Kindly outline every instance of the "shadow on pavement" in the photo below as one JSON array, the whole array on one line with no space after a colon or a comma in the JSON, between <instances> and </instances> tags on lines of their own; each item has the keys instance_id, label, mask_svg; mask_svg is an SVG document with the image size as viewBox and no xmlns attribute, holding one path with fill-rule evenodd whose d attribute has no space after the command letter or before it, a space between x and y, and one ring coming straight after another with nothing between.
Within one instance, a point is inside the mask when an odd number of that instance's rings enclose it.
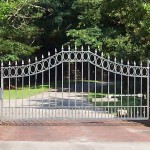
<instances>
[{"instance_id":1,"label":"shadow on pavement","mask_svg":"<svg viewBox=\"0 0 150 150\"><path fill-rule=\"evenodd\" d=\"M141 120L137 121L130 121L128 122L135 123L136 123L143 126L150 127L150 120Z\"/></svg>"},{"instance_id":2,"label":"shadow on pavement","mask_svg":"<svg viewBox=\"0 0 150 150\"><path fill-rule=\"evenodd\" d=\"M38 120L27 120L11 121L5 121L0 124L2 126L142 126L144 125L149 126L150 124L150 121L148 121L149 123L147 123L143 121L130 121L114 120L73 120L69 119L55 120L47 120L49 119L45 120L40 119Z\"/></svg>"}]
</instances>

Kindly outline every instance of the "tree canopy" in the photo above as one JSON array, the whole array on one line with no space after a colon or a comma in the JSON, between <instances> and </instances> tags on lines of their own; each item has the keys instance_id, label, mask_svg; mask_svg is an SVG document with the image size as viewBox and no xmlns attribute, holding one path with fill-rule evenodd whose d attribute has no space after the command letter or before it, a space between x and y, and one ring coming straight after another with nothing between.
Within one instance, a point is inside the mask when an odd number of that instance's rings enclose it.
<instances>
[{"instance_id":1,"label":"tree canopy","mask_svg":"<svg viewBox=\"0 0 150 150\"><path fill-rule=\"evenodd\" d=\"M77 0L75 4L75 11L77 10L79 11L78 20L78 24L75 29L72 29L67 32L67 35L71 37L70 41L78 45L86 44L90 45L94 48L98 49L106 54L109 54L121 58L125 57L127 59L134 59L138 61L142 60L146 58L150 58L150 4L148 1L140 0L131 0L133 1L127 0L94 0L89 2Z\"/></svg>"},{"instance_id":2,"label":"tree canopy","mask_svg":"<svg viewBox=\"0 0 150 150\"><path fill-rule=\"evenodd\" d=\"M109 54L118 58L122 58L140 61L143 60L150 59L150 2L147 0L93 0L63 0L65 1L57 0L32 0L28 1L24 0L1 0L0 3L0 59L5 61L10 60L18 60L22 58L27 57L32 54L45 53L49 51L53 52L54 47L59 47L64 44L65 45L70 44L80 46L82 45L89 46L102 52L103 51L105 55Z\"/></svg>"}]
</instances>

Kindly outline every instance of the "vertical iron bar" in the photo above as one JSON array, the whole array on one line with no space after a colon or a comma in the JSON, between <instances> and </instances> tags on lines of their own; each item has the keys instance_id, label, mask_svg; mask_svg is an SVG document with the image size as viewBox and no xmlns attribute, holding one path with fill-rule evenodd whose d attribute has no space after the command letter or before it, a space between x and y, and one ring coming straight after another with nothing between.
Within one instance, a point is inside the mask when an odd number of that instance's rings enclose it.
<instances>
[{"instance_id":1,"label":"vertical iron bar","mask_svg":"<svg viewBox=\"0 0 150 150\"><path fill-rule=\"evenodd\" d=\"M77 79L77 47L75 45L75 51L74 55L76 55L74 57L75 61L74 59L75 63L75 119L76 117L76 109L77 105L76 101L77 101L76 97L76 93Z\"/></svg>"},{"instance_id":2,"label":"vertical iron bar","mask_svg":"<svg viewBox=\"0 0 150 150\"><path fill-rule=\"evenodd\" d=\"M122 99L123 89L122 91L123 85L123 75L122 77L123 71L123 60L121 58L121 67L120 65L121 69L121 114L122 112L122 106L123 102L122 104ZM121 117L122 119L122 114Z\"/></svg>"},{"instance_id":3,"label":"vertical iron bar","mask_svg":"<svg viewBox=\"0 0 150 150\"><path fill-rule=\"evenodd\" d=\"M37 61L37 57L35 57L35 86L34 88L36 91L37 87L37 72L38 68ZM35 119L37 116L37 96L35 91Z\"/></svg>"},{"instance_id":4,"label":"vertical iron bar","mask_svg":"<svg viewBox=\"0 0 150 150\"><path fill-rule=\"evenodd\" d=\"M44 63L43 58L44 60L44 55L42 55L42 67L41 65L42 69L41 67L42 73L42 120L43 118L44 113L43 115L44 108L44 97L43 92L44 78Z\"/></svg>"},{"instance_id":5,"label":"vertical iron bar","mask_svg":"<svg viewBox=\"0 0 150 150\"><path fill-rule=\"evenodd\" d=\"M127 86L127 96L128 94L127 99L127 115L130 115L129 114L129 108L130 104L129 101L130 101L129 97L130 91L129 93L130 87L130 75L129 77L130 74L129 61L127 62L128 70L128 77L127 81L128 79L127 83L128 81ZM128 116L128 117L129 117L130 116Z\"/></svg>"},{"instance_id":6,"label":"vertical iron bar","mask_svg":"<svg viewBox=\"0 0 150 150\"><path fill-rule=\"evenodd\" d=\"M56 98L57 94L56 92L57 88L57 59L56 61L57 58L56 57L57 53L57 49L55 49L55 116L56 118L56 114L57 100Z\"/></svg>"},{"instance_id":7,"label":"vertical iron bar","mask_svg":"<svg viewBox=\"0 0 150 150\"><path fill-rule=\"evenodd\" d=\"M107 61L108 69L108 78L107 76L108 80L107 78L108 84L107 82L108 86L108 114L110 114L110 97L109 99L110 93L110 74L109 69L110 71L110 66L109 62L110 60L110 56L108 54L108 63Z\"/></svg>"},{"instance_id":8,"label":"vertical iron bar","mask_svg":"<svg viewBox=\"0 0 150 150\"><path fill-rule=\"evenodd\" d=\"M117 107L116 103L117 99L116 98L117 90L116 86L117 88L117 82L116 84L117 79L117 75L116 74L117 70L116 65L116 58L115 56L114 63L115 61L114 72L115 70L114 77L114 83L115 81L114 86L114 96L115 104L114 102L115 107L114 110L116 114L116 105Z\"/></svg>"},{"instance_id":9,"label":"vertical iron bar","mask_svg":"<svg viewBox=\"0 0 150 150\"><path fill-rule=\"evenodd\" d=\"M24 104L24 100L23 95L24 97L24 90L23 92L24 88L24 61L22 59L22 113L21 111L22 115L22 120L23 118L24 113L23 110Z\"/></svg>"},{"instance_id":10,"label":"vertical iron bar","mask_svg":"<svg viewBox=\"0 0 150 150\"><path fill-rule=\"evenodd\" d=\"M63 113L64 111L63 110L66 108L64 108L63 95L63 83L64 85L63 81L64 75L63 77L64 71L64 62L63 64L64 58L64 47L62 45L62 53L61 60L62 58L61 62L62 60L62 116L63 118Z\"/></svg>"},{"instance_id":11,"label":"vertical iron bar","mask_svg":"<svg viewBox=\"0 0 150 150\"><path fill-rule=\"evenodd\" d=\"M88 96L90 93L91 88L90 79L90 74L91 70L90 65L90 47L88 45ZM86 111L88 111L88 119L89 117L89 111L90 109L88 107Z\"/></svg>"},{"instance_id":12,"label":"vertical iron bar","mask_svg":"<svg viewBox=\"0 0 150 150\"><path fill-rule=\"evenodd\" d=\"M16 74L15 83L15 119L17 119L17 108L18 110L17 105L17 88L18 84L17 79L17 60L15 63L15 76Z\"/></svg>"},{"instance_id":13,"label":"vertical iron bar","mask_svg":"<svg viewBox=\"0 0 150 150\"><path fill-rule=\"evenodd\" d=\"M97 102L96 104L97 92L97 50L95 50L95 59L94 57L95 61L95 105L94 103L95 108L94 111L95 109L95 119L96 117L96 108Z\"/></svg>"},{"instance_id":14,"label":"vertical iron bar","mask_svg":"<svg viewBox=\"0 0 150 150\"><path fill-rule=\"evenodd\" d=\"M91 90L90 85L90 61L89 59L88 66L88 95L90 95L90 88ZM86 110L89 111L89 108ZM89 54L88 53L88 55L89 55ZM88 98L89 98L89 97L88 96ZM88 117L89 119L89 116Z\"/></svg>"},{"instance_id":15,"label":"vertical iron bar","mask_svg":"<svg viewBox=\"0 0 150 150\"><path fill-rule=\"evenodd\" d=\"M68 46L68 52L69 50L68 55L68 62L69 60L68 67L68 81L69 79L68 83L68 87L69 93L68 92L69 105L69 113L70 115L70 111L71 107L70 109L71 104L70 95L70 65L71 59L70 46ZM70 116L69 115L69 117L70 117Z\"/></svg>"},{"instance_id":16,"label":"vertical iron bar","mask_svg":"<svg viewBox=\"0 0 150 150\"><path fill-rule=\"evenodd\" d=\"M135 119L135 114L136 100L136 96L135 98L136 92L136 71L135 66L136 68L136 62L134 60L134 116L133 116ZM132 111L132 108L131 109ZM132 115L132 112L131 113Z\"/></svg>"},{"instance_id":17,"label":"vertical iron bar","mask_svg":"<svg viewBox=\"0 0 150 150\"><path fill-rule=\"evenodd\" d=\"M90 47L88 45L88 55L87 53L88 57L88 95L90 92Z\"/></svg>"},{"instance_id":18,"label":"vertical iron bar","mask_svg":"<svg viewBox=\"0 0 150 150\"><path fill-rule=\"evenodd\" d=\"M101 106L103 106L103 96L104 90L103 87L104 89L103 85L104 79L104 75L103 77L104 72L103 67L104 69L103 58L103 51L101 54L101 66L102 64L101 73Z\"/></svg>"},{"instance_id":19,"label":"vertical iron bar","mask_svg":"<svg viewBox=\"0 0 150 150\"><path fill-rule=\"evenodd\" d=\"M28 71L29 75L29 119L31 116L30 117L31 110L30 112L31 106L30 108L31 104L30 105L31 101L30 96L30 91L31 79L30 74L31 70L30 63L31 62L29 58L29 62L28 60L29 64L29 71L28 69L29 73ZM32 114L33 116L33 111Z\"/></svg>"},{"instance_id":20,"label":"vertical iron bar","mask_svg":"<svg viewBox=\"0 0 150 150\"><path fill-rule=\"evenodd\" d=\"M142 75L140 79L141 81L141 90L140 88L141 92L141 97L140 102L140 106L138 114L141 116L138 117L142 117L142 105L143 97L142 99L143 91L143 80ZM142 67L142 61L140 65L141 74L143 74ZM139 113L140 113L141 114L139 114Z\"/></svg>"},{"instance_id":21,"label":"vertical iron bar","mask_svg":"<svg viewBox=\"0 0 150 150\"><path fill-rule=\"evenodd\" d=\"M150 107L150 101L149 103L150 99L150 62L148 59L147 62L147 119L150 119L150 111L149 113L150 109L149 111ZM142 74L141 75L142 77Z\"/></svg>"},{"instance_id":22,"label":"vertical iron bar","mask_svg":"<svg viewBox=\"0 0 150 150\"><path fill-rule=\"evenodd\" d=\"M83 53L84 55L83 50L83 45L81 49L82 51L81 55L82 67L82 119L83 117L83 102L84 104L83 97L83 89L84 91L83 87L84 89L83 85L84 87L83 82L83 75L84 71L83 73L84 65L83 67L84 62L83 64L84 57Z\"/></svg>"},{"instance_id":23,"label":"vertical iron bar","mask_svg":"<svg viewBox=\"0 0 150 150\"><path fill-rule=\"evenodd\" d=\"M48 52L48 59L49 57L48 61L49 60L48 64L49 74L48 72L49 80L48 79L49 83L48 86L49 84L49 90L48 94L49 92L48 98L49 96L48 100L49 98L49 103L48 107L49 111L49 115L48 115L50 119L50 106L51 108L50 102L51 104L50 97L50 92L51 84L50 86L51 82L51 71L49 70L51 70L50 57L50 52Z\"/></svg>"},{"instance_id":24,"label":"vertical iron bar","mask_svg":"<svg viewBox=\"0 0 150 150\"><path fill-rule=\"evenodd\" d=\"M10 110L11 105L10 102L11 104L10 94L10 90L11 82L10 84L11 80L10 82L11 70L11 65L10 67L11 64L9 60L9 120L10 118L11 108Z\"/></svg>"}]
</instances>

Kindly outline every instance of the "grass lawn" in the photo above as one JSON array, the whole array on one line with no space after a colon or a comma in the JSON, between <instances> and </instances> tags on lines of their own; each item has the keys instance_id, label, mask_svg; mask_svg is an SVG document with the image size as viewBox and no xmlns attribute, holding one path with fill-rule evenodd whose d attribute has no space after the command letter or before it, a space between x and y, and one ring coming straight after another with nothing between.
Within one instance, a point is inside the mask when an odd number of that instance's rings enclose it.
<instances>
[{"instance_id":1,"label":"grass lawn","mask_svg":"<svg viewBox=\"0 0 150 150\"><path fill-rule=\"evenodd\" d=\"M37 86L36 90L34 86L31 86L30 88L27 86L26 85L23 89L20 87L19 86L17 90L13 89L9 90L11 91L7 90L4 90L4 99L7 100L10 98L11 99L17 99L26 98L34 95L37 94L41 93L48 90L49 86L48 88L48 85L43 85L43 89L41 85L37 85Z\"/></svg>"},{"instance_id":2,"label":"grass lawn","mask_svg":"<svg viewBox=\"0 0 150 150\"><path fill-rule=\"evenodd\" d=\"M87 82L92 83L96 83L94 82L98 83L101 83L101 81L89 80L83 80L84 83L89 83ZM61 86L62 81L60 79L58 82L57 80L57 85L60 86ZM65 84L69 84L69 80L63 80L64 85ZM76 80L76 83L82 83L82 80ZM55 86L55 82L51 82L51 86L55 87L53 86ZM70 83L75 83L75 80L70 80Z\"/></svg>"},{"instance_id":3,"label":"grass lawn","mask_svg":"<svg viewBox=\"0 0 150 150\"><path fill-rule=\"evenodd\" d=\"M13 89L9 90L11 91L5 89L3 92L4 96L3 94L5 100L12 99L18 99L27 98L31 96L34 96L35 94L39 94L48 90L49 88L48 82L47 84L43 85L43 87L42 89L42 85L37 85L36 90L34 85L31 85L30 89L28 86L25 86L22 90L22 87L18 87L17 90ZM62 81L57 81L57 87L61 87L62 83ZM51 88L55 88L55 82L51 82ZM63 82L64 84L68 84L68 80L64 80ZM70 83L74 83L76 81L71 80ZM78 81L76 82L80 82L82 81ZM86 82L88 82L87 80Z\"/></svg>"},{"instance_id":4,"label":"grass lawn","mask_svg":"<svg viewBox=\"0 0 150 150\"><path fill-rule=\"evenodd\" d=\"M120 96L116 97L118 100L117 102L112 102L112 101L108 103L108 102L104 101L106 102L92 102L92 98L95 98L95 93L89 93L88 97L88 101L92 103L94 105L99 106L103 106L105 107L105 111L107 111L112 114L117 115L117 109L116 109L118 105L118 108L122 107L128 111L128 115L131 116L136 116L138 111L138 114L139 112L141 116L146 115L145 116L147 115L147 111L144 110L140 107L138 109L138 106L145 106L147 105L147 100L145 99L142 100L142 105L141 102L141 98L137 97L130 96L128 100L128 97L127 96L123 96L121 102L121 98ZM101 98L106 96L108 94L104 94L98 93L96 94L96 98ZM131 106L131 108L130 108L126 106ZM144 111L145 111L145 115L144 112Z\"/></svg>"},{"instance_id":5,"label":"grass lawn","mask_svg":"<svg viewBox=\"0 0 150 150\"><path fill-rule=\"evenodd\" d=\"M102 98L106 96L108 94L96 93L96 96L95 93L90 92L88 95L88 99L91 103L92 102L92 98L96 98L94 97L98 98Z\"/></svg>"},{"instance_id":6,"label":"grass lawn","mask_svg":"<svg viewBox=\"0 0 150 150\"><path fill-rule=\"evenodd\" d=\"M121 104L121 97L119 96L120 97L115 97L119 100L116 102L109 102L109 106L132 106L136 105L134 106L141 106L141 99L139 97L135 97L135 100L134 98L132 95L131 97L130 95L129 100L127 96L123 96L122 99L122 105ZM95 104L93 101L92 103L92 98L95 98L95 93L89 93L88 98L88 99L91 103ZM108 102L96 102L96 107L97 106L108 106ZM96 93L96 98L101 98L106 97L107 94ZM145 99L143 100L142 101L142 105L147 105L147 100ZM134 102L135 101L135 104Z\"/></svg>"}]
</instances>

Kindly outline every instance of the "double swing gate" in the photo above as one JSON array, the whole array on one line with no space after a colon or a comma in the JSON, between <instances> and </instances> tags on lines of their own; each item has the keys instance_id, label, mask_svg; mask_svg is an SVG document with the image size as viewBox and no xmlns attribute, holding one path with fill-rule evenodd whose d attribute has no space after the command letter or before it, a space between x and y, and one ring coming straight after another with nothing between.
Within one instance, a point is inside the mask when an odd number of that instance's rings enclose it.
<instances>
[{"instance_id":1,"label":"double swing gate","mask_svg":"<svg viewBox=\"0 0 150 150\"><path fill-rule=\"evenodd\" d=\"M47 58L42 57L42 58L39 62L36 57L33 63L30 59L27 63L23 61L20 63L11 63L7 64L1 63L1 94L0 120L15 120L38 119L63 119L67 118L72 119L115 119L138 120L144 120L149 119L149 61L146 65L142 63L138 65L134 62L132 66L130 62L124 62L122 59L119 64L116 59L104 58L103 54L98 54L98 51L93 52L89 49L83 49L83 46L79 51L76 47L72 50L69 46L66 50L62 46L62 50L58 53L55 49L55 54L51 56L49 52Z\"/></svg>"}]
</instances>

